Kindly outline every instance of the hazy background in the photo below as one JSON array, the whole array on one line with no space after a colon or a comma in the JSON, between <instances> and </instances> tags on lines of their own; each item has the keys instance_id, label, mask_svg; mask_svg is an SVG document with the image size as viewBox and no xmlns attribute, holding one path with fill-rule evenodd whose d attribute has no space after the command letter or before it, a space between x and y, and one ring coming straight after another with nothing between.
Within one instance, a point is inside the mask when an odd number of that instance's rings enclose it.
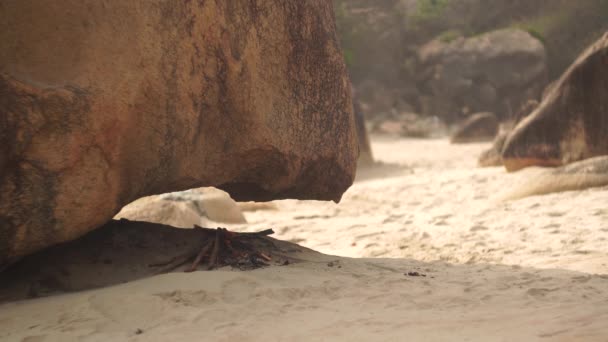
<instances>
[{"instance_id":1,"label":"hazy background","mask_svg":"<svg viewBox=\"0 0 608 342\"><path fill-rule=\"evenodd\" d=\"M414 113L419 119L434 116L449 124L455 123L474 112L491 111L502 121L509 119L526 100L539 98L547 84L559 77L582 50L608 29L608 0L402 0L334 0L338 28L344 54L357 96L367 120L375 122ZM411 129L413 136L426 136L431 129L423 126ZM533 42L518 35L522 31L542 44L542 52ZM496 31L508 28L508 33L492 36ZM538 59L543 52L547 58L543 61ZM489 43L482 38L491 36Z\"/></svg>"}]
</instances>

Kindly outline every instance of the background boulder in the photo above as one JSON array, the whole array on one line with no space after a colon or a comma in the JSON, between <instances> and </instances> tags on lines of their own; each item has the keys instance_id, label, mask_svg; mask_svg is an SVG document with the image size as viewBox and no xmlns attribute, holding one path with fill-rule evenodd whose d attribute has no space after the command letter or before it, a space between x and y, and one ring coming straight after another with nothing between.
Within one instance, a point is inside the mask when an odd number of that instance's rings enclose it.
<instances>
[{"instance_id":1,"label":"background boulder","mask_svg":"<svg viewBox=\"0 0 608 342\"><path fill-rule=\"evenodd\" d=\"M507 170L513 171L529 166L557 166L596 156L608 154L608 122L606 110L608 105L608 38L608 32L583 53L549 91L536 110L518 124L508 137L501 155Z\"/></svg>"},{"instance_id":2,"label":"background boulder","mask_svg":"<svg viewBox=\"0 0 608 342\"><path fill-rule=\"evenodd\" d=\"M470 113L485 111L494 112L502 120L510 118L514 111L528 99L539 97L546 81L546 54L542 43L525 31L514 29L504 29L469 38L460 38L447 43L439 39L433 40L419 49L418 55L422 69L419 78L420 85L432 97L430 103L433 107L425 110L429 112L437 113L448 121L453 121Z\"/></svg>"}]
</instances>

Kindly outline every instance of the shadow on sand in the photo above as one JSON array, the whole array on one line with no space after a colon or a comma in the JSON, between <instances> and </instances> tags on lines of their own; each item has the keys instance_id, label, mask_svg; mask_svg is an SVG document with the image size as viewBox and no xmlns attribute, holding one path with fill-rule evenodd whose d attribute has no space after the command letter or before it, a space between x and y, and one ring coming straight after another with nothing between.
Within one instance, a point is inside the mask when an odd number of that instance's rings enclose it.
<instances>
[{"instance_id":1,"label":"shadow on sand","mask_svg":"<svg viewBox=\"0 0 608 342\"><path fill-rule=\"evenodd\" d=\"M209 234L210 230L198 228L190 229L177 228L160 224L123 220L113 221L75 241L55 246L24 258L0 274L0 303L4 302L97 288L123 283L163 273L182 272L188 267L201 248L215 234ZM272 257L269 265L284 265L305 260L313 260L323 255L306 248L287 242L278 240L265 236L254 236L248 239L253 247Z\"/></svg>"}]
</instances>

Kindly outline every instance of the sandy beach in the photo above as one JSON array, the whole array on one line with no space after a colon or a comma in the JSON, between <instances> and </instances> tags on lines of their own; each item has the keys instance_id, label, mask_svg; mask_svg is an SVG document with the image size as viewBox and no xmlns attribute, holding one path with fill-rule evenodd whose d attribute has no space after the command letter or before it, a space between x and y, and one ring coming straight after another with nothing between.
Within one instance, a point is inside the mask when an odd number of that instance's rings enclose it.
<instances>
[{"instance_id":1,"label":"sandy beach","mask_svg":"<svg viewBox=\"0 0 608 342\"><path fill-rule=\"evenodd\" d=\"M276 238L290 241L311 249L299 255L304 262L243 272L224 269L211 272L171 273L106 288L0 304L0 341L310 341L372 341L608 341L608 211L605 207L608 191L606 187L503 200L543 170L533 167L510 175L502 168L477 168L477 157L490 143L450 145L447 139L422 140L372 137L372 148L379 165L359 171L357 181L338 203L289 200L273 202L274 207L244 213L249 224L222 225L239 232L274 228Z\"/></svg>"}]
</instances>

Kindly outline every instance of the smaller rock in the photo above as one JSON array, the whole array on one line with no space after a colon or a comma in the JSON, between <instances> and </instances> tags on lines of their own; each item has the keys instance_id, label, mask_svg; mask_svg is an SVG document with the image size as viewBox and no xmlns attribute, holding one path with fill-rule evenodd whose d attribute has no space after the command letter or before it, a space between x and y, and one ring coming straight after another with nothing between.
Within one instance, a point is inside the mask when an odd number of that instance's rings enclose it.
<instances>
[{"instance_id":1,"label":"smaller rock","mask_svg":"<svg viewBox=\"0 0 608 342\"><path fill-rule=\"evenodd\" d=\"M235 224L243 224L247 222L237 204L226 192L213 188L205 188L202 190L197 190L202 192L200 202L204 210L206 217L213 221L217 222Z\"/></svg>"},{"instance_id":2,"label":"smaller rock","mask_svg":"<svg viewBox=\"0 0 608 342\"><path fill-rule=\"evenodd\" d=\"M145 197L126 206L116 215L115 219L125 218L130 220L164 224L182 228L190 228L195 225L204 226L209 226L209 221L233 224L243 224L247 222L236 202L226 193L214 188L201 188Z\"/></svg>"},{"instance_id":3,"label":"smaller rock","mask_svg":"<svg viewBox=\"0 0 608 342\"><path fill-rule=\"evenodd\" d=\"M164 200L158 196L149 196L137 200L124 207L114 218L117 219L127 219L133 221L137 221L164 224L182 228L191 228L195 225L203 226L207 226L207 221L197 206L192 202Z\"/></svg>"},{"instance_id":4,"label":"smaller rock","mask_svg":"<svg viewBox=\"0 0 608 342\"><path fill-rule=\"evenodd\" d=\"M497 135L499 124L497 118L493 113L487 112L480 112L472 115L464 121L452 136L451 143L464 143L486 141L492 140Z\"/></svg>"}]
</instances>

